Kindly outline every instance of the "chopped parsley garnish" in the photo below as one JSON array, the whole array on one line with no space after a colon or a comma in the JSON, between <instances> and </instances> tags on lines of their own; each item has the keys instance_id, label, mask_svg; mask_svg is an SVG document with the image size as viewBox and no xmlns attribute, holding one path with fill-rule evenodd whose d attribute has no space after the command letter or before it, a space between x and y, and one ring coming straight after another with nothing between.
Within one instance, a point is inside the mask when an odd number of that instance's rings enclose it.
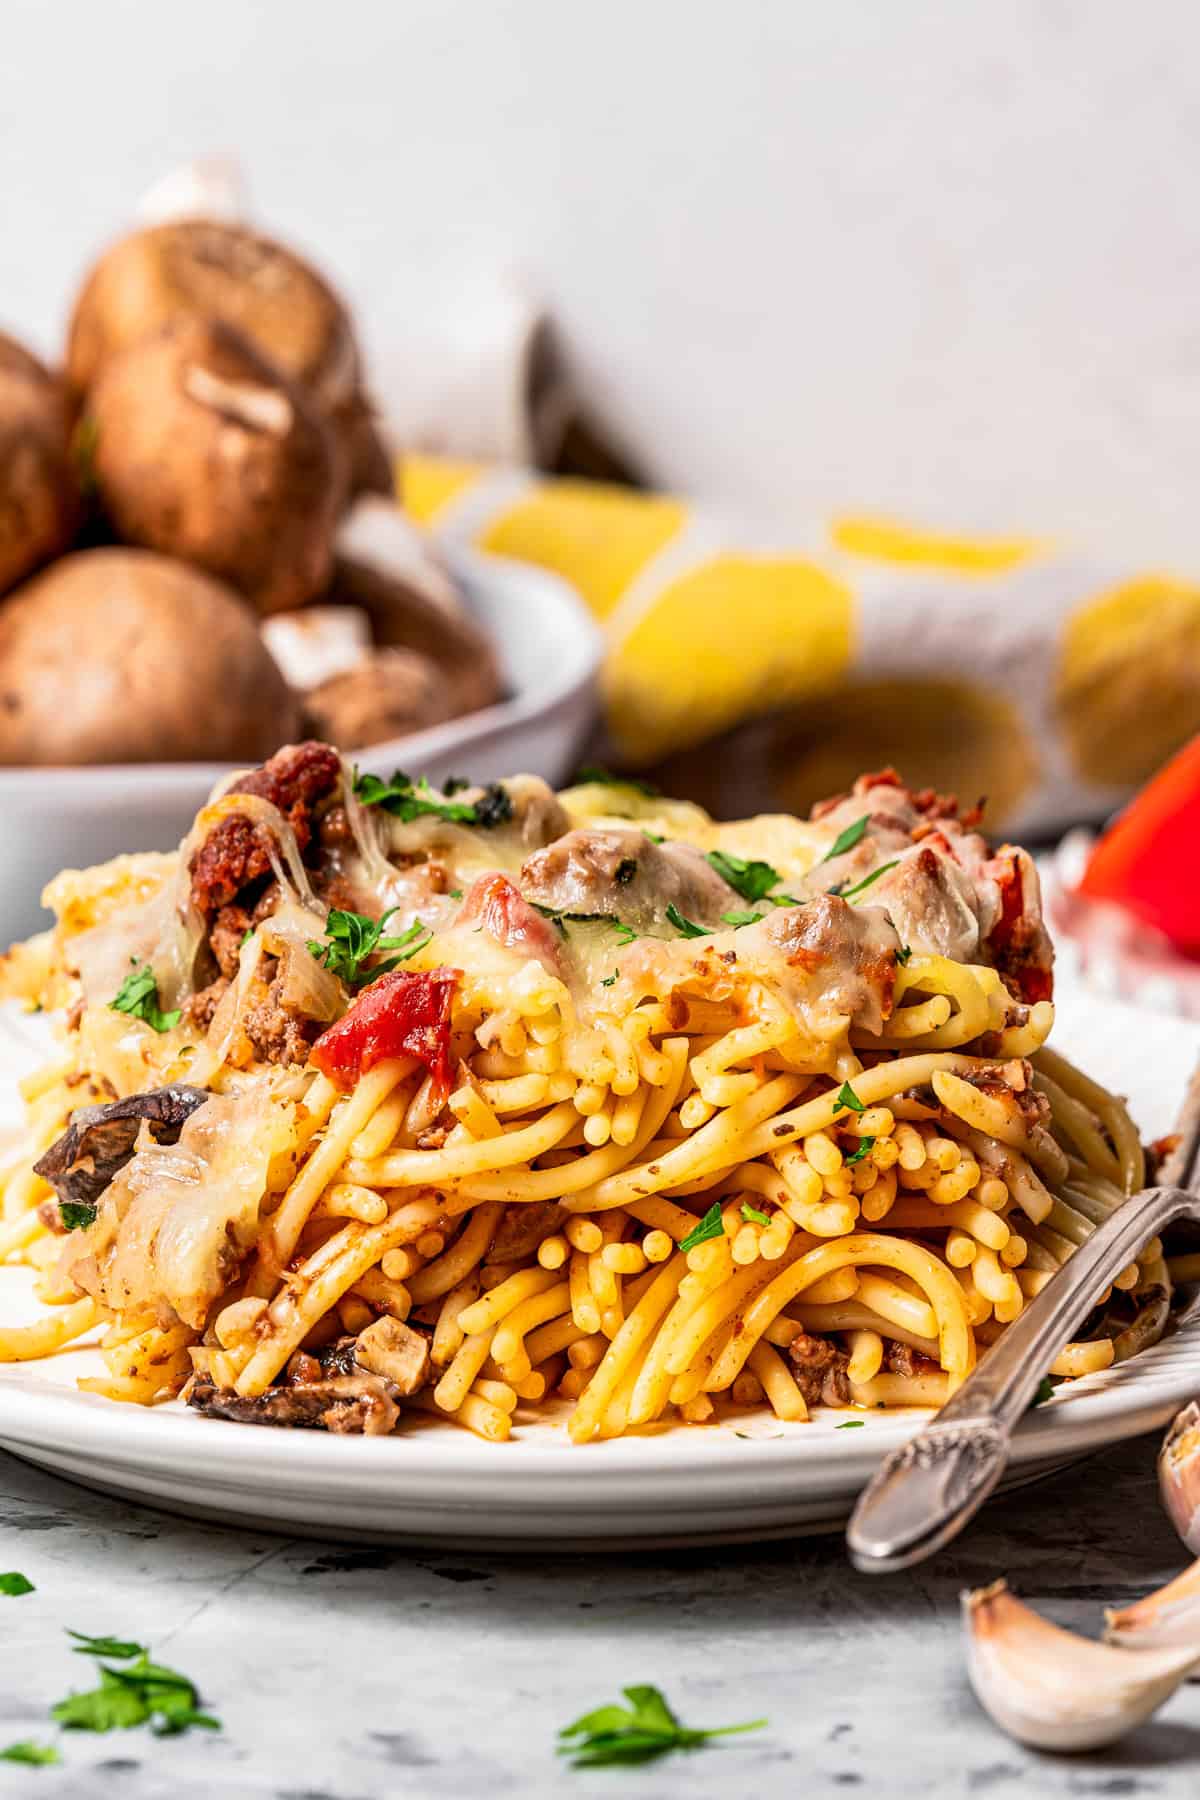
<instances>
[{"instance_id":1,"label":"chopped parsley garnish","mask_svg":"<svg viewBox=\"0 0 1200 1800\"><path fill-rule=\"evenodd\" d=\"M773 906L795 906L801 903L793 896L788 894L773 894L769 891L782 879L780 873L767 862L754 860L748 861L721 850L715 850L707 853L707 860L724 881L744 898L753 904L764 899Z\"/></svg>"},{"instance_id":2,"label":"chopped parsley garnish","mask_svg":"<svg viewBox=\"0 0 1200 1800\"><path fill-rule=\"evenodd\" d=\"M714 850L707 853L707 861L726 883L744 898L752 903L764 898L781 878L778 871L765 861L745 860L720 850Z\"/></svg>"},{"instance_id":3,"label":"chopped parsley garnish","mask_svg":"<svg viewBox=\"0 0 1200 1800\"><path fill-rule=\"evenodd\" d=\"M433 816L449 822L491 829L507 822L513 817L512 798L501 783L488 784L477 800L469 803L449 798L450 788L439 794L423 776L415 782L404 771L396 770L389 782L371 774L355 773L353 787L356 795L366 806L377 806L406 823L423 816Z\"/></svg>"},{"instance_id":4,"label":"chopped parsley garnish","mask_svg":"<svg viewBox=\"0 0 1200 1800\"><path fill-rule=\"evenodd\" d=\"M646 797L655 798L660 797L660 790L648 783L633 777L613 772L600 765L584 765L577 770L573 781L578 785L589 784L630 788Z\"/></svg>"},{"instance_id":5,"label":"chopped parsley garnish","mask_svg":"<svg viewBox=\"0 0 1200 1800\"><path fill-rule=\"evenodd\" d=\"M0 1752L0 1760L32 1766L48 1766L58 1764L61 1760L59 1750L52 1745L37 1744L31 1740L22 1740L9 1745Z\"/></svg>"},{"instance_id":6,"label":"chopped parsley garnish","mask_svg":"<svg viewBox=\"0 0 1200 1800\"><path fill-rule=\"evenodd\" d=\"M94 1222L97 1215L97 1206L93 1203L61 1201L59 1208L61 1222L68 1231L87 1228Z\"/></svg>"},{"instance_id":7,"label":"chopped parsley garnish","mask_svg":"<svg viewBox=\"0 0 1200 1800\"><path fill-rule=\"evenodd\" d=\"M844 1159L845 1166L850 1167L860 1162L868 1155L875 1145L875 1138L871 1136L865 1136L858 1140L857 1147L852 1154Z\"/></svg>"},{"instance_id":8,"label":"chopped parsley garnish","mask_svg":"<svg viewBox=\"0 0 1200 1800\"><path fill-rule=\"evenodd\" d=\"M601 978L601 985L607 987L613 985L617 980L619 975L619 971L614 969L612 973L605 977Z\"/></svg>"},{"instance_id":9,"label":"chopped parsley garnish","mask_svg":"<svg viewBox=\"0 0 1200 1800\"><path fill-rule=\"evenodd\" d=\"M843 830L836 838L825 854L819 860L819 864L835 859L856 846L866 833L870 818L870 814L861 817Z\"/></svg>"},{"instance_id":10,"label":"chopped parsley garnish","mask_svg":"<svg viewBox=\"0 0 1200 1800\"><path fill-rule=\"evenodd\" d=\"M634 941L640 935L614 915L600 912L583 912L558 909L536 902L530 902L536 912L552 921L562 936L567 937L567 923L603 923L614 929L618 936L618 944L622 946Z\"/></svg>"},{"instance_id":11,"label":"chopped parsley garnish","mask_svg":"<svg viewBox=\"0 0 1200 1800\"><path fill-rule=\"evenodd\" d=\"M636 858L628 857L620 859L615 871L615 881L621 885L627 885L635 878L638 866Z\"/></svg>"},{"instance_id":12,"label":"chopped parsley garnish","mask_svg":"<svg viewBox=\"0 0 1200 1800\"><path fill-rule=\"evenodd\" d=\"M23 1573L13 1571L0 1574L0 1595L12 1597L19 1597L35 1591L35 1587Z\"/></svg>"},{"instance_id":13,"label":"chopped parsley garnish","mask_svg":"<svg viewBox=\"0 0 1200 1800\"><path fill-rule=\"evenodd\" d=\"M834 1428L838 1430L862 1428L866 1422L861 1420L853 1420L842 1422Z\"/></svg>"},{"instance_id":14,"label":"chopped parsley garnish","mask_svg":"<svg viewBox=\"0 0 1200 1800\"><path fill-rule=\"evenodd\" d=\"M584 1715L559 1732L559 1752L571 1758L571 1767L584 1768L618 1764L641 1764L674 1750L696 1749L715 1737L759 1729L767 1724L766 1718L726 1727L699 1729L682 1727L659 1689L651 1685L633 1685L621 1690L629 1705L609 1704Z\"/></svg>"},{"instance_id":15,"label":"chopped parsley garnish","mask_svg":"<svg viewBox=\"0 0 1200 1800\"><path fill-rule=\"evenodd\" d=\"M684 1250L697 1250L701 1244L707 1244L710 1238L719 1238L725 1231L725 1222L721 1215L721 1202L715 1199L702 1219L692 1227L685 1238L680 1238L679 1249Z\"/></svg>"},{"instance_id":16,"label":"chopped parsley garnish","mask_svg":"<svg viewBox=\"0 0 1200 1800\"><path fill-rule=\"evenodd\" d=\"M847 887L842 884L837 884L827 892L848 899L862 892L873 884L886 873L897 866L898 859L893 859L885 863L851 886Z\"/></svg>"},{"instance_id":17,"label":"chopped parsley garnish","mask_svg":"<svg viewBox=\"0 0 1200 1800\"><path fill-rule=\"evenodd\" d=\"M722 922L730 925L736 928L740 928L760 922L765 915L760 911L733 911L722 914Z\"/></svg>"},{"instance_id":18,"label":"chopped parsley garnish","mask_svg":"<svg viewBox=\"0 0 1200 1800\"><path fill-rule=\"evenodd\" d=\"M683 915L673 901L666 907L666 918L684 937L695 938L712 935L708 929L697 924Z\"/></svg>"},{"instance_id":19,"label":"chopped parsley garnish","mask_svg":"<svg viewBox=\"0 0 1200 1800\"><path fill-rule=\"evenodd\" d=\"M239 944L239 949L244 947L254 937L254 927L248 927L244 932Z\"/></svg>"},{"instance_id":20,"label":"chopped parsley garnish","mask_svg":"<svg viewBox=\"0 0 1200 1800\"><path fill-rule=\"evenodd\" d=\"M663 835L644 829L643 834L652 844L661 845L666 841Z\"/></svg>"},{"instance_id":21,"label":"chopped parsley garnish","mask_svg":"<svg viewBox=\"0 0 1200 1800\"><path fill-rule=\"evenodd\" d=\"M1029 1410L1036 1409L1051 1399L1054 1394L1057 1382L1049 1376L1044 1376L1041 1380L1030 1403Z\"/></svg>"},{"instance_id":22,"label":"chopped parsley garnish","mask_svg":"<svg viewBox=\"0 0 1200 1800\"><path fill-rule=\"evenodd\" d=\"M744 1202L741 1208L741 1216L744 1221L757 1223L767 1227L770 1223L770 1217L764 1212Z\"/></svg>"},{"instance_id":23,"label":"chopped parsley garnish","mask_svg":"<svg viewBox=\"0 0 1200 1800\"><path fill-rule=\"evenodd\" d=\"M856 1115L865 1112L866 1108L848 1081L843 1083L835 1098L835 1106L840 1110L848 1110Z\"/></svg>"},{"instance_id":24,"label":"chopped parsley garnish","mask_svg":"<svg viewBox=\"0 0 1200 1800\"><path fill-rule=\"evenodd\" d=\"M162 1011L159 1005L157 981L152 967L148 964L139 969L135 968L124 980L118 992L109 1003L109 1009L140 1018L160 1034L177 1026L181 1017L181 1010Z\"/></svg>"},{"instance_id":25,"label":"chopped parsley garnish","mask_svg":"<svg viewBox=\"0 0 1200 1800\"><path fill-rule=\"evenodd\" d=\"M451 776L442 783L442 791L445 795L450 796L467 789L472 785L471 781L467 778Z\"/></svg>"},{"instance_id":26,"label":"chopped parsley garnish","mask_svg":"<svg viewBox=\"0 0 1200 1800\"><path fill-rule=\"evenodd\" d=\"M326 920L326 941L309 940L306 947L314 957L350 987L363 986L408 960L428 943L431 935L419 918L401 935L388 937L382 935L383 927L398 908L392 906L378 921L357 913L333 909ZM383 961L364 968L365 959L382 951L396 952Z\"/></svg>"},{"instance_id":27,"label":"chopped parsley garnish","mask_svg":"<svg viewBox=\"0 0 1200 1800\"><path fill-rule=\"evenodd\" d=\"M139 1644L110 1637L93 1638L72 1631L78 1652L110 1660L100 1664L100 1685L93 1690L71 1694L51 1708L51 1716L66 1728L102 1732L150 1723L156 1735L173 1735L194 1726L220 1730L219 1721L199 1709L196 1687L184 1674L152 1661L146 1648ZM125 1662L125 1668L112 1667L112 1662Z\"/></svg>"},{"instance_id":28,"label":"chopped parsley garnish","mask_svg":"<svg viewBox=\"0 0 1200 1800\"><path fill-rule=\"evenodd\" d=\"M895 952L895 961L903 966L909 963L913 954L912 946L902 946Z\"/></svg>"}]
</instances>

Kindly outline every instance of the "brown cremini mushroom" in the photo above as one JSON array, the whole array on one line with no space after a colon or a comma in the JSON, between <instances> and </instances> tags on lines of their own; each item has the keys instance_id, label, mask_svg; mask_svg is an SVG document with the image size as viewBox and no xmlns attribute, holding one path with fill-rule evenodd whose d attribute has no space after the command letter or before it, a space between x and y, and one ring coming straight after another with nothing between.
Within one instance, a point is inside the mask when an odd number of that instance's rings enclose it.
<instances>
[{"instance_id":1,"label":"brown cremini mushroom","mask_svg":"<svg viewBox=\"0 0 1200 1800\"><path fill-rule=\"evenodd\" d=\"M103 548L67 555L0 602L0 764L41 766L162 761L256 762L298 734L296 702L260 638L253 614L227 587L178 562L141 550Z\"/></svg>"},{"instance_id":2,"label":"brown cremini mushroom","mask_svg":"<svg viewBox=\"0 0 1200 1800\"><path fill-rule=\"evenodd\" d=\"M180 319L108 362L89 393L93 478L105 512L122 540L181 558L235 585L264 613L301 606L320 592L329 577L334 529L344 493L338 447L304 390L288 379L236 330L214 320Z\"/></svg>"},{"instance_id":3,"label":"brown cremini mushroom","mask_svg":"<svg viewBox=\"0 0 1200 1800\"><path fill-rule=\"evenodd\" d=\"M81 519L79 487L71 453L71 409L65 386L34 357L12 339L0 333L0 594L68 546Z\"/></svg>"},{"instance_id":4,"label":"brown cremini mushroom","mask_svg":"<svg viewBox=\"0 0 1200 1800\"><path fill-rule=\"evenodd\" d=\"M139 230L112 245L93 266L78 297L69 329L67 375L77 393L89 391L111 358L178 318L219 319L239 330L289 378L304 388L340 443L352 490L394 494L394 474L363 390L360 358L349 313L337 295L313 268L285 247L245 227L225 221L194 219L169 222Z\"/></svg>"}]
</instances>

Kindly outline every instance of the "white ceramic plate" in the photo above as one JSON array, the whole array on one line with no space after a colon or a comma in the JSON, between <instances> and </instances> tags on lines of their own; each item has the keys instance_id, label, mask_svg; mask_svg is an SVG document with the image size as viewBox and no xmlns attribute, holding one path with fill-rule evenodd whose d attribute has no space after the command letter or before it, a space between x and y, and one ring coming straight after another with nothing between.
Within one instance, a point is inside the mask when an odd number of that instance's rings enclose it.
<instances>
[{"instance_id":1,"label":"white ceramic plate","mask_svg":"<svg viewBox=\"0 0 1200 1800\"><path fill-rule=\"evenodd\" d=\"M72 1352L45 1364L0 1369L0 1443L34 1462L95 1487L187 1514L314 1535L525 1548L540 1546L610 1548L781 1536L828 1528L843 1520L882 1456L918 1428L925 1412L876 1414L852 1431L837 1429L853 1414L825 1413L806 1425L783 1426L767 1413L722 1426L678 1427L581 1448L569 1446L561 1423L520 1423L509 1444L490 1446L451 1426L414 1418L391 1440L348 1438L246 1427L202 1418L178 1404L148 1411L79 1394L73 1380L100 1367L97 1355ZM1053 1401L1025 1419L1016 1437L1010 1482L1025 1481L1113 1441L1162 1426L1200 1387L1200 1328L1191 1326L1129 1363L1059 1390ZM1056 1043L1105 1082L1127 1093L1148 1137L1169 1130L1200 1040L1196 1025L1144 1013L1073 988L1062 995ZM46 1041L41 1022L0 1010L0 1125L17 1116L14 1077ZM34 1312L28 1271L0 1269L0 1322L26 1322Z\"/></svg>"},{"instance_id":2,"label":"white ceramic plate","mask_svg":"<svg viewBox=\"0 0 1200 1800\"><path fill-rule=\"evenodd\" d=\"M455 774L485 781L528 769L556 783L566 780L594 718L596 681L603 641L589 612L569 584L550 572L511 560L448 549L445 554L471 609L496 644L510 697L497 705L416 734L370 747L356 758L364 769L389 775L398 764L436 780ZM71 769L0 769L0 818L4 827L4 856L0 864L0 946L42 928L49 921L38 905L42 887L62 867L85 867L125 851L172 849L182 839L215 782L232 765L159 764Z\"/></svg>"}]
</instances>

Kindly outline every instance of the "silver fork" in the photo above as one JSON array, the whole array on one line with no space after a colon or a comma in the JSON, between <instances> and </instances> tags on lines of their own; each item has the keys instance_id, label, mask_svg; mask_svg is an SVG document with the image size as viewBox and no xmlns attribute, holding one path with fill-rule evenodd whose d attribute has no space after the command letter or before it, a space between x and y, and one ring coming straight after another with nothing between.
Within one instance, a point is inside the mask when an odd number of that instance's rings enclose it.
<instances>
[{"instance_id":1,"label":"silver fork","mask_svg":"<svg viewBox=\"0 0 1200 1800\"><path fill-rule=\"evenodd\" d=\"M1151 1238L1181 1217L1200 1222L1200 1070L1196 1070L1180 1120L1181 1141L1162 1170L1169 1183L1130 1196L1079 1248L1001 1337L934 1420L908 1442L887 1457L859 1499L845 1534L851 1560L863 1572L885 1572L909 1567L929 1557L955 1537L994 1490L1008 1462L1011 1435L1052 1361L1095 1305L1095 1299Z\"/></svg>"}]
</instances>

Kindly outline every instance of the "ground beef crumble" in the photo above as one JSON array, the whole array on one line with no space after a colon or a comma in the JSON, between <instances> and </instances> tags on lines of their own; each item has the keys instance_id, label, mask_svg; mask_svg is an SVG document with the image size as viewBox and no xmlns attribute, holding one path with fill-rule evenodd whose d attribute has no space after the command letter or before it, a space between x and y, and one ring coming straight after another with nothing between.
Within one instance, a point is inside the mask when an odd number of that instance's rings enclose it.
<instances>
[{"instance_id":1,"label":"ground beef crumble","mask_svg":"<svg viewBox=\"0 0 1200 1800\"><path fill-rule=\"evenodd\" d=\"M851 1398L847 1372L849 1356L828 1339L801 1331L790 1343L787 1354L798 1386L808 1407L812 1409L818 1405L846 1406Z\"/></svg>"},{"instance_id":2,"label":"ground beef crumble","mask_svg":"<svg viewBox=\"0 0 1200 1800\"><path fill-rule=\"evenodd\" d=\"M275 805L292 827L302 854L312 841L315 816L321 805L335 793L341 781L341 763L336 751L326 744L312 740L283 749L261 767L241 776L229 792L254 794ZM271 872L271 835L264 827L235 812L219 821L193 858L190 871L192 903L206 920L238 898L244 888Z\"/></svg>"}]
</instances>

